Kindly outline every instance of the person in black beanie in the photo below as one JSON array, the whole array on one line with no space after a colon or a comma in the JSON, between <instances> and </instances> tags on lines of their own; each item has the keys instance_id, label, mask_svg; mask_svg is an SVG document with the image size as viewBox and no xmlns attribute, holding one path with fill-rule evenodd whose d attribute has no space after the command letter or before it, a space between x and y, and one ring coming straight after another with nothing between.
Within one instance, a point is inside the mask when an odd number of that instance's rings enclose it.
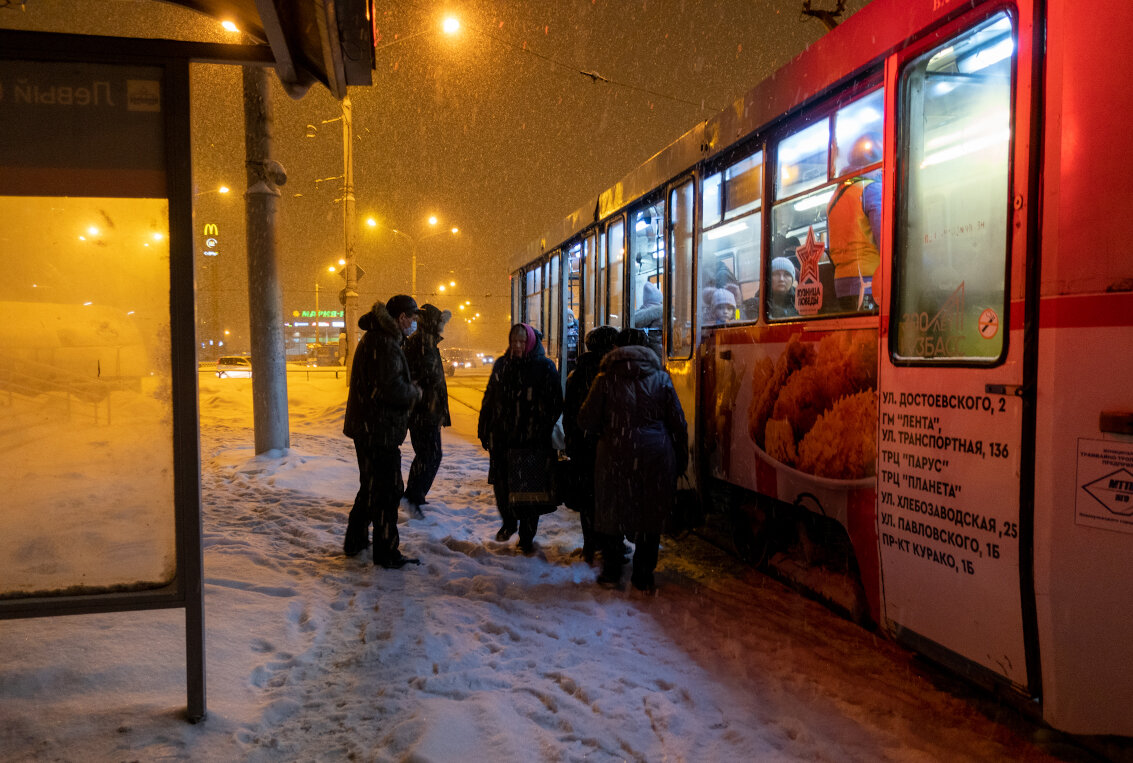
<instances>
[{"instance_id":1,"label":"person in black beanie","mask_svg":"<svg viewBox=\"0 0 1133 763\"><path fill-rule=\"evenodd\" d=\"M359 342L353 363L344 422L344 433L354 440L359 467L360 487L349 515L343 550L349 557L358 554L369 545L369 524L374 524L373 559L377 566L396 569L419 560L404 556L399 549L397 510L403 491L400 446L406 438L410 408L421 398L421 389L412 382L402 345L405 337L416 331L418 311L417 303L409 295L396 295L383 304L379 302L357 322L365 333Z\"/></svg>"}]
</instances>

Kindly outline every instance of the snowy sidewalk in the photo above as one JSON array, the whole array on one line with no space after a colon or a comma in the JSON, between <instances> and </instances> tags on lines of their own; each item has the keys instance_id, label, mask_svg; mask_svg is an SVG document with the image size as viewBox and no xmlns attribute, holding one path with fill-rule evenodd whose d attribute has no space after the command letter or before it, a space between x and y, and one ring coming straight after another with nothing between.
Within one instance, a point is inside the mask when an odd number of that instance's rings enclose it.
<instances>
[{"instance_id":1,"label":"snowy sidewalk","mask_svg":"<svg viewBox=\"0 0 1133 763\"><path fill-rule=\"evenodd\" d=\"M0 623L0 749L5 760L381 760L444 761L1049 760L1010 726L1027 731L1007 709L995 721L958 697L941 691L908 654L695 540L663 543L656 595L598 588L595 570L580 559L577 516L564 508L544 518L531 558L493 539L499 522L485 477L487 462L462 413L444 436L445 459L423 520L401 521L402 549L424 563L397 571L374 568L368 552L351 559L340 554L342 533L358 477L351 443L341 436L342 387L325 381L290 383L292 446L288 453L253 457L249 385L202 380L202 435L209 719L195 727L185 723L182 612L141 612Z\"/></svg>"}]
</instances>

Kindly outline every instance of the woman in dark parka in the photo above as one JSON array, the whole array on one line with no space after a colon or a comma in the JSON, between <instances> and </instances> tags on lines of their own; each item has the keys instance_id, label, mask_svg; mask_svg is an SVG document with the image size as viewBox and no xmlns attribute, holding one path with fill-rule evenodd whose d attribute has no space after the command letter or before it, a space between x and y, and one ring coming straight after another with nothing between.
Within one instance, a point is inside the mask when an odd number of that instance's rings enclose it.
<instances>
[{"instance_id":1,"label":"woman in dark parka","mask_svg":"<svg viewBox=\"0 0 1133 763\"><path fill-rule=\"evenodd\" d=\"M621 535L632 537L635 543L631 583L640 590L652 590L661 536L673 505L677 478L688 465L688 438L685 416L671 380L654 351L645 346L631 345L617 348L606 355L590 392L579 413L578 422L587 433L598 437L595 473L595 530L603 536L603 570L598 582L614 586L620 581L622 564Z\"/></svg>"},{"instance_id":2,"label":"woman in dark parka","mask_svg":"<svg viewBox=\"0 0 1133 763\"><path fill-rule=\"evenodd\" d=\"M590 563L599 549L599 539L593 530L595 497L594 492L594 471L597 436L586 436L577 422L577 416L600 369L601 360L615 347L618 330L611 326L600 326L588 332L585 337L586 351L579 357L576 367L567 378L564 396L563 425L567 455L570 459L571 499L567 505L578 512L583 536L583 556Z\"/></svg>"},{"instance_id":3,"label":"woman in dark parka","mask_svg":"<svg viewBox=\"0 0 1133 763\"><path fill-rule=\"evenodd\" d=\"M511 507L508 483L508 458L510 449L528 449L552 452L551 436L556 422L562 411L563 400L559 372L545 354L537 330L526 324L516 324L509 331L509 351L495 362L483 399L478 424L478 436L483 447L489 451L489 481L493 486L502 525L496 536L497 540L506 541L519 529L518 547L525 553L531 553L540 515L554 511L557 507L552 504L525 504L518 508Z\"/></svg>"}]
</instances>

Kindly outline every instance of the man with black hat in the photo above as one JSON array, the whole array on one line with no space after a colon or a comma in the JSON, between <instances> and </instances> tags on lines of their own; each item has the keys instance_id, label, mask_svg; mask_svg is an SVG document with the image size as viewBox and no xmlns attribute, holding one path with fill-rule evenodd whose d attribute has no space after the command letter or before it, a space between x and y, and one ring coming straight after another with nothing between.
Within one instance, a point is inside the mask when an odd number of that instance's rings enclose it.
<instances>
[{"instance_id":1,"label":"man with black hat","mask_svg":"<svg viewBox=\"0 0 1133 763\"><path fill-rule=\"evenodd\" d=\"M359 326L365 333L360 341L354 358L344 422L344 433L354 440L359 466L360 488L349 516L343 551L351 557L369 546L369 524L374 523L373 558L375 565L395 569L420 561L400 554L397 525L397 511L404 487L402 478L400 446L406 438L410 408L421 398L421 390L412 382L402 345L405 338L415 331L419 311L415 300L407 295L396 295L383 304L379 302L359 319Z\"/></svg>"},{"instance_id":2,"label":"man with black hat","mask_svg":"<svg viewBox=\"0 0 1133 763\"><path fill-rule=\"evenodd\" d=\"M452 314L448 309L443 311L431 304L421 305L418 330L406 340L404 347L412 379L422 389L422 399L412 410L409 420L409 435L415 455L410 468L403 502L410 518L421 519L424 515L422 509L439 468L443 455L442 448L441 427L451 425L444 365L438 346L443 339L443 331Z\"/></svg>"}]
</instances>

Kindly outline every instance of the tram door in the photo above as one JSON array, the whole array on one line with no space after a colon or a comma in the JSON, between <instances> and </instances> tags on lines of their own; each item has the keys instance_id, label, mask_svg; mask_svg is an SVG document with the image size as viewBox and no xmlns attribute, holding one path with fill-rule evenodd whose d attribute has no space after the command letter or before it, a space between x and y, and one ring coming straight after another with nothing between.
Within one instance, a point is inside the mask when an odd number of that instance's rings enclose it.
<instances>
[{"instance_id":1,"label":"tram door","mask_svg":"<svg viewBox=\"0 0 1133 763\"><path fill-rule=\"evenodd\" d=\"M889 227L889 294L885 295L879 381L878 482L877 514L885 624L901 640L940 660L982 666L984 678L1023 689L1029 686L1027 636L1033 629L1030 565L1030 512L1021 513L1021 484L1027 416L1034 416L1024 395L1024 313L1028 303L1025 274L1028 197L1029 73L1029 20L1004 12L956 23L949 33L910 51L887 74L896 81L887 138L890 154L886 209L896 216Z\"/></svg>"},{"instance_id":2,"label":"tram door","mask_svg":"<svg viewBox=\"0 0 1133 763\"><path fill-rule=\"evenodd\" d=\"M672 186L668 192L666 208L666 291L663 302L665 310L664 333L665 365L670 374L687 420L690 443L697 443L697 425L696 420L698 395L696 366L694 356L695 275L694 264L695 221L695 178L689 177ZM689 473L694 482L697 468L695 452L697 448L692 448L689 461Z\"/></svg>"}]
</instances>

